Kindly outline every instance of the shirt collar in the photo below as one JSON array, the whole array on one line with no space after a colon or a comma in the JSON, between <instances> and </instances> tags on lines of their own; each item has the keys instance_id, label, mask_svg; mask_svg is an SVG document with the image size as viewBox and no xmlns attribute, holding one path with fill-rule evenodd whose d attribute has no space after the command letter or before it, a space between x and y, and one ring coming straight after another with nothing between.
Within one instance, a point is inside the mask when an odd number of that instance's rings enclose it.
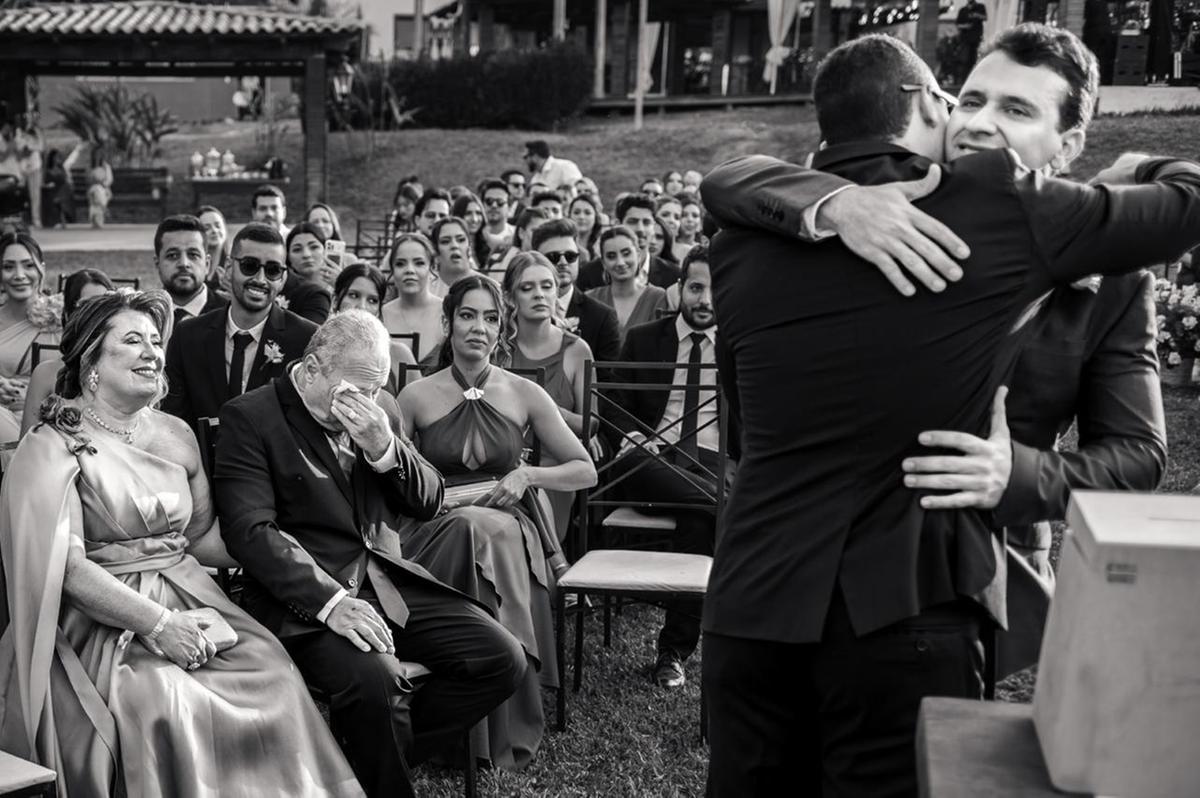
<instances>
[{"instance_id":1,"label":"shirt collar","mask_svg":"<svg viewBox=\"0 0 1200 798\"><path fill-rule=\"evenodd\" d=\"M677 333L677 339L681 342L689 338L690 334L697 333L704 334L709 341L715 345L715 338L717 326L715 324L704 330L697 330L687 323L681 311L675 318L675 325Z\"/></svg>"},{"instance_id":2,"label":"shirt collar","mask_svg":"<svg viewBox=\"0 0 1200 798\"><path fill-rule=\"evenodd\" d=\"M194 317L201 315L204 307L208 300L208 290L207 285L202 284L201 289L194 297L185 304L175 306L186 312L189 316Z\"/></svg>"},{"instance_id":3,"label":"shirt collar","mask_svg":"<svg viewBox=\"0 0 1200 798\"><path fill-rule=\"evenodd\" d=\"M558 305L563 311L565 313L569 307L574 295L575 288L574 284L568 287L566 294L557 297L557 301Z\"/></svg>"},{"instance_id":4,"label":"shirt collar","mask_svg":"<svg viewBox=\"0 0 1200 798\"><path fill-rule=\"evenodd\" d=\"M261 339L263 331L267 322L270 317L269 313L260 323L249 329L243 330L233 321L232 314L232 306L227 312L227 318L225 332L226 338L232 338L236 332L245 332L250 334L255 344Z\"/></svg>"}]
</instances>

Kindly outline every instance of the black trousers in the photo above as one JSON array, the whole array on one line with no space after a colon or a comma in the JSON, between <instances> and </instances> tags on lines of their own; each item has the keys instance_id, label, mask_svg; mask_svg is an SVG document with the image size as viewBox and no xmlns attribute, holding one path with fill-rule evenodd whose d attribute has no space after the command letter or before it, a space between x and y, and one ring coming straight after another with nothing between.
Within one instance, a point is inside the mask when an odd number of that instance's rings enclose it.
<instances>
[{"instance_id":1,"label":"black trousers","mask_svg":"<svg viewBox=\"0 0 1200 798\"><path fill-rule=\"evenodd\" d=\"M820 643L792 644L705 634L702 678L709 709L710 758L707 793L710 798L793 795L832 798L884 798L916 795L915 734L920 701L924 696L983 697L983 654L980 617L974 605L965 602L930 608L915 617L860 638L854 636L841 596L835 599Z\"/></svg>"},{"instance_id":2,"label":"black trousers","mask_svg":"<svg viewBox=\"0 0 1200 798\"><path fill-rule=\"evenodd\" d=\"M687 502L703 503L708 500L705 491L711 496L716 489L711 475L718 469L718 454L708 449L699 449L698 460L709 471L708 475L689 461L677 467L687 471L692 478L684 477L661 459L634 448L613 465L620 475L638 469L619 486L622 497L632 501ZM671 651L684 660L695 650L700 638L701 599L683 599L665 603L665 620L658 639L658 652ZM670 550L675 552L712 555L715 542L715 515L713 511L687 511L663 509L660 514L672 515L676 521L676 529L671 538Z\"/></svg>"},{"instance_id":3,"label":"black trousers","mask_svg":"<svg viewBox=\"0 0 1200 798\"><path fill-rule=\"evenodd\" d=\"M523 679L526 666L525 652L519 642L477 605L413 578L398 585L411 614L404 629L392 625L396 655L375 652L363 653L343 637L329 630L282 641L308 682L329 694L331 726L367 795L377 797L414 796L409 767L422 761L435 751L457 742L458 737L511 695ZM420 663L434 673L416 690L402 674L399 660ZM369 591L360 591L360 597L378 605Z\"/></svg>"}]
</instances>

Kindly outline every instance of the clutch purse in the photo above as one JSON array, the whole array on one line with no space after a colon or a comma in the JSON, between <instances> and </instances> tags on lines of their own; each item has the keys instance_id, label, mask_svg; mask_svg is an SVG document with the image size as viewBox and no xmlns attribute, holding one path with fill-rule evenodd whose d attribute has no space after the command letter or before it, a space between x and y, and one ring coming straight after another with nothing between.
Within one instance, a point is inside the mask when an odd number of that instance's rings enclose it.
<instances>
[{"instance_id":1,"label":"clutch purse","mask_svg":"<svg viewBox=\"0 0 1200 798\"><path fill-rule=\"evenodd\" d=\"M443 511L447 511L460 507L477 504L493 490L500 480L494 479L479 480L451 486L446 486L444 490Z\"/></svg>"},{"instance_id":2,"label":"clutch purse","mask_svg":"<svg viewBox=\"0 0 1200 798\"><path fill-rule=\"evenodd\" d=\"M231 648L238 642L238 634L217 610L210 607L204 607L191 610L181 611L181 614L188 615L194 618L203 630L205 636L215 645L218 652Z\"/></svg>"}]
</instances>

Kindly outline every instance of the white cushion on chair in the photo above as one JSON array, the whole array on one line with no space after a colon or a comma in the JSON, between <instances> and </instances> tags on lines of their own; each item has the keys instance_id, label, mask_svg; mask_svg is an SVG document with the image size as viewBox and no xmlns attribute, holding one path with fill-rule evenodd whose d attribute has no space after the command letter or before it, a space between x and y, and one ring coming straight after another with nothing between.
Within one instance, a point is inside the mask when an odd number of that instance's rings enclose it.
<instances>
[{"instance_id":1,"label":"white cushion on chair","mask_svg":"<svg viewBox=\"0 0 1200 798\"><path fill-rule=\"evenodd\" d=\"M671 531L676 529L676 519L670 515L651 515L643 513L631 507L619 507L602 520L602 526L610 528L633 528Z\"/></svg>"},{"instance_id":2,"label":"white cushion on chair","mask_svg":"<svg viewBox=\"0 0 1200 798\"><path fill-rule=\"evenodd\" d=\"M601 549L588 552L559 578L558 587L568 590L584 590L589 589L640 592L694 593L700 595L705 594L713 558L704 555L646 551Z\"/></svg>"},{"instance_id":3,"label":"white cushion on chair","mask_svg":"<svg viewBox=\"0 0 1200 798\"><path fill-rule=\"evenodd\" d=\"M55 772L34 763L21 759L6 752L0 751L0 793L8 793L42 784L54 783L56 776Z\"/></svg>"}]
</instances>

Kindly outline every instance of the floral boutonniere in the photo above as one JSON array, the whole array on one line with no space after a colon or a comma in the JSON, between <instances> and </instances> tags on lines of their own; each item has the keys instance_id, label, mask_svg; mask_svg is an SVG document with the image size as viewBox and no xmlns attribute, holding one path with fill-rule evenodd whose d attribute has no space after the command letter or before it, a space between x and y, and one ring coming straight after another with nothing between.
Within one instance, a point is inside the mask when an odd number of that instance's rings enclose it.
<instances>
[{"instance_id":1,"label":"floral boutonniere","mask_svg":"<svg viewBox=\"0 0 1200 798\"><path fill-rule=\"evenodd\" d=\"M290 303L288 298L282 295L277 295L274 301L277 306L284 310L288 310Z\"/></svg>"},{"instance_id":2,"label":"floral boutonniere","mask_svg":"<svg viewBox=\"0 0 1200 798\"><path fill-rule=\"evenodd\" d=\"M579 331L580 319L577 315L560 319L560 324L565 331L575 334Z\"/></svg>"},{"instance_id":3,"label":"floral boutonniere","mask_svg":"<svg viewBox=\"0 0 1200 798\"><path fill-rule=\"evenodd\" d=\"M264 343L263 352L265 363L272 364L279 364L283 362L284 356L281 347L275 341L268 341Z\"/></svg>"}]
</instances>

